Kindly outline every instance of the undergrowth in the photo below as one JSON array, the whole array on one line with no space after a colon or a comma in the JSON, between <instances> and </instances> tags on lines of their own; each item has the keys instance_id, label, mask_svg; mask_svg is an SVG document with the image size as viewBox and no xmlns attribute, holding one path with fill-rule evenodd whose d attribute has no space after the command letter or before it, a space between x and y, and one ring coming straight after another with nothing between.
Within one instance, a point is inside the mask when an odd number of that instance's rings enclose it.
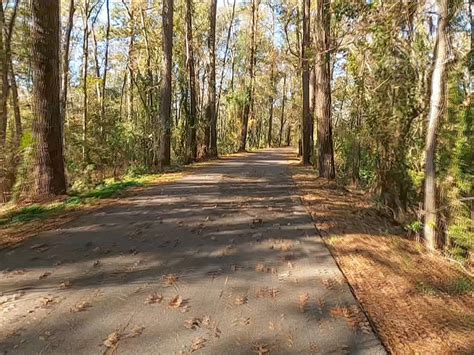
<instances>
[{"instance_id":1,"label":"undergrowth","mask_svg":"<svg viewBox=\"0 0 474 355\"><path fill-rule=\"evenodd\" d=\"M150 174L139 176L125 176L122 180L108 179L95 187L87 191L71 191L68 198L63 201L41 204L34 204L22 207L17 207L13 205L5 207L3 211L0 211L0 228L6 228L16 224L29 222L29 221L45 219L59 215L65 212L74 210L84 206L92 204L96 201L115 197L128 188L142 186L153 183L162 175Z\"/></svg>"}]
</instances>

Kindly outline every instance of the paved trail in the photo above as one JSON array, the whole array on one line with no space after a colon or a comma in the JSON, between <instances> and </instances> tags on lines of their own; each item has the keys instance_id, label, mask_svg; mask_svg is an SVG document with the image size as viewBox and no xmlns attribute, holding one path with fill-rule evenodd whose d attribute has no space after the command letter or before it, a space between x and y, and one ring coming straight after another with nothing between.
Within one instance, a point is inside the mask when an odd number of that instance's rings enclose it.
<instances>
[{"instance_id":1,"label":"paved trail","mask_svg":"<svg viewBox=\"0 0 474 355\"><path fill-rule=\"evenodd\" d=\"M365 323L364 318L353 316L356 303L334 261L316 233L310 217L302 206L287 166L294 160L293 150L273 149L222 160L212 166L201 169L177 182L149 188L114 205L81 217L57 230L42 233L15 250L0 250L0 353L45 353L98 354L107 351L104 340L115 332L106 342L116 353L139 354L171 354L193 351L208 354L259 354L360 353L384 353L384 349L370 328L352 326Z\"/></svg>"}]
</instances>

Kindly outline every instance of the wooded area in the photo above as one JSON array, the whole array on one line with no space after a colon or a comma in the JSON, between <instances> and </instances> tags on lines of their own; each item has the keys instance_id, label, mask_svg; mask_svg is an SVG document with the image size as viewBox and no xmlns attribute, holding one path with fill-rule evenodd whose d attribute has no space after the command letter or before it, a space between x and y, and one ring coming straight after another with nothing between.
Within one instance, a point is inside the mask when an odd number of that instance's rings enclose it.
<instances>
[{"instance_id":1,"label":"wooded area","mask_svg":"<svg viewBox=\"0 0 474 355\"><path fill-rule=\"evenodd\" d=\"M2 202L41 201L73 191L80 192L95 186L107 178L164 171L171 165L187 164L233 152L288 145L298 146L303 164L313 164L318 175L372 195L381 209L432 249L442 249L448 256L465 261L472 257L473 241L474 149L472 91L474 67L473 1L469 0L366 0L231 0L227 1L157 0L3 0L0 9L0 198Z\"/></svg>"}]
</instances>

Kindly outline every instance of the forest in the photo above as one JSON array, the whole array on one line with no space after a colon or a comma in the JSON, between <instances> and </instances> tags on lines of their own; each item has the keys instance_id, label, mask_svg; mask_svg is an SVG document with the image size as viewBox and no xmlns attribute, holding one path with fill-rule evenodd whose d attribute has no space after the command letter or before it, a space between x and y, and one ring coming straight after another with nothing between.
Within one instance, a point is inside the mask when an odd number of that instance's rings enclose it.
<instances>
[{"instance_id":1,"label":"forest","mask_svg":"<svg viewBox=\"0 0 474 355\"><path fill-rule=\"evenodd\" d=\"M325 243L366 312L353 311L359 306L332 306L331 317L347 318L363 330L365 316L390 353L457 353L452 342L426 349L417 343L407 350L398 337L387 335L383 322L356 285L359 273L351 273L341 252L352 245L332 243L331 236L346 235L349 229L368 238L357 241L367 246L401 229L404 242L388 242L391 257L397 257L408 239L414 254L401 259L398 275L419 275L411 260L415 253L428 266L433 255L466 273L453 288L428 286L424 279L409 285L427 297L472 294L474 255L474 0L2 0L0 11L0 229L29 219L36 213L79 204L93 196L115 196L114 188L136 187L136 182L186 170L182 184L151 191L154 199L128 200L138 212L155 216L154 222L132 219L128 240L147 233L145 225L152 222L159 235L171 233L161 225L188 226L198 236L213 228L211 224L236 206L222 198L240 198L235 216L245 210L251 218L247 232L238 234L240 226L215 226L216 232L228 228L230 239L217 254L221 259L233 254L239 237L266 242L263 226L273 229L270 249L281 252L289 275L278 274L279 282L292 273L296 240L275 242L283 226L289 229L305 224L289 202L283 202L294 186L300 187L321 238L328 229ZM159 248L184 248L176 262L207 262L212 266L215 259L196 261L202 244L176 238L142 251L162 255ZM445 302L457 310L447 332L472 332L472 324L461 316L470 301L462 299L459 313L453 300ZM114 351L120 339L139 337L145 328L127 333L126 328L110 334L102 345ZM125 244L131 259L141 249L118 240L111 246L94 248L81 262L98 253L115 255L114 246ZM297 157L296 169L306 169L307 178L288 179L287 171L277 167L291 160L288 151ZM202 316L184 324L189 329L203 328L221 336L218 326ZM266 354L278 346L267 340L252 343L250 353ZM186 274L170 273L169 269L160 281L172 290ZM249 268L267 278L278 272L259 260ZM175 294L167 307L187 312L187 299ZM308 293L299 294L299 310L307 315L313 311ZM191 353L214 343L207 337L194 339L188 349ZM282 287L257 291L257 300L289 291ZM238 294L229 307L244 305L254 300L247 294ZM26 246L28 253L49 250L51 242L42 243ZM144 303L159 304L164 299L162 293L152 293ZM176 201L187 198L201 221ZM106 224L83 225L92 237ZM435 285L442 270L424 270ZM69 309L72 314L92 307L89 301ZM341 282L323 280L328 292L333 292ZM104 257L93 261L93 268L108 267ZM213 236L203 248L209 248L220 237ZM60 280L63 291L75 282ZM329 344L312 347L330 353ZM49 270L34 279L51 279ZM472 352L472 343L457 349ZM223 272L205 271L215 279ZM241 265L225 265L235 273ZM306 251L313 247L301 236ZM324 313L324 301L319 300L319 313ZM451 318L440 315L432 324ZM44 309L56 304L47 298ZM177 221L169 213L175 211L182 220ZM283 206L290 212L277 215ZM0 286L11 286L0 278ZM375 296L378 285L368 295ZM377 261L386 266L390 260Z\"/></svg>"},{"instance_id":2,"label":"forest","mask_svg":"<svg viewBox=\"0 0 474 355\"><path fill-rule=\"evenodd\" d=\"M162 171L171 165L185 164L233 152L276 146L297 146L303 164L312 164L320 176L369 191L380 207L418 236L424 235L431 249L443 248L456 257L467 257L473 242L472 226L474 157L473 140L472 83L473 60L472 3L464 1L319 1L273 0L229 1L73 0L47 5L41 1L4 0L0 15L0 61L2 77L0 115L1 170L0 181L2 202L34 199L88 189L107 178Z\"/></svg>"}]
</instances>

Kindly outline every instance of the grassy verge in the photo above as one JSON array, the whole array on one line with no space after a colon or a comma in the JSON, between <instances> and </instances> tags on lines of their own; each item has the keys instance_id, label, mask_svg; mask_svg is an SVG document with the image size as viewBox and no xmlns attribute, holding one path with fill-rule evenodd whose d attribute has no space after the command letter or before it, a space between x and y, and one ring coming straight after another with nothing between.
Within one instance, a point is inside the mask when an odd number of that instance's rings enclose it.
<instances>
[{"instance_id":1,"label":"grassy verge","mask_svg":"<svg viewBox=\"0 0 474 355\"><path fill-rule=\"evenodd\" d=\"M91 190L79 194L74 193L69 197L62 201L43 204L33 204L22 207L8 206L0 215L0 228L5 228L16 224L28 222L35 220L53 217L65 212L77 209L85 205L89 205L96 200L111 198L118 195L121 192L131 187L144 186L144 181L148 181L151 177L148 176L140 178L127 178L121 181L116 181L108 180Z\"/></svg>"},{"instance_id":2,"label":"grassy verge","mask_svg":"<svg viewBox=\"0 0 474 355\"><path fill-rule=\"evenodd\" d=\"M403 230L388 219L382 216L364 196L353 194L331 182L317 178L315 173L309 168L294 166L293 171L293 178L300 190L301 196L317 227L352 288L355 295L371 319L381 339L391 353L398 354L425 354L474 353L474 280L462 270L442 257L428 254L422 245L406 238Z\"/></svg>"},{"instance_id":3,"label":"grassy verge","mask_svg":"<svg viewBox=\"0 0 474 355\"><path fill-rule=\"evenodd\" d=\"M172 171L161 174L150 174L138 176L127 176L119 180L111 179L106 180L92 189L80 192L71 192L69 196L64 199L52 202L19 206L10 204L0 209L0 248L8 247L19 243L27 238L36 234L40 231L50 230L56 228L63 223L71 219L72 212L85 211L95 207L100 207L106 204L106 201L122 196L132 188L144 187L174 181L183 176L183 172L180 168Z\"/></svg>"}]
</instances>

